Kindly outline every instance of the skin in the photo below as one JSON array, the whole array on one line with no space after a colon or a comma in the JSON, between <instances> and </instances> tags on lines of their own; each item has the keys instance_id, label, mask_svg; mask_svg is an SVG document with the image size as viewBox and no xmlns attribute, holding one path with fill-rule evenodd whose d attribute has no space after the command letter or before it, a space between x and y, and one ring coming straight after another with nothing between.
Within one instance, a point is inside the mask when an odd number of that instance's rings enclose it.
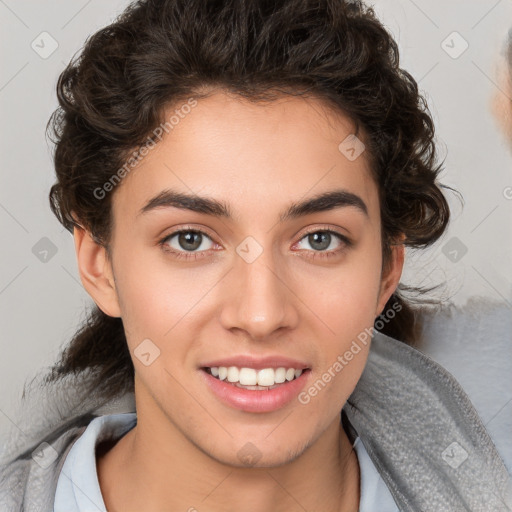
<instances>
[{"instance_id":1,"label":"skin","mask_svg":"<svg viewBox=\"0 0 512 512\"><path fill-rule=\"evenodd\" d=\"M508 59L509 51L504 51L496 58L495 65L495 82L497 86L493 90L490 103L490 109L508 147L509 151L512 151L512 92L511 65ZM511 44L509 40L507 47Z\"/></svg>"},{"instance_id":2,"label":"skin","mask_svg":"<svg viewBox=\"0 0 512 512\"><path fill-rule=\"evenodd\" d=\"M511 80L510 65L504 52L496 59L495 66L495 78L497 86L493 91L490 102L490 109L496 122L508 145L509 150L512 151L512 82Z\"/></svg>"},{"instance_id":3,"label":"skin","mask_svg":"<svg viewBox=\"0 0 512 512\"><path fill-rule=\"evenodd\" d=\"M404 245L395 245L388 272L382 272L381 225L377 187L370 174L365 153L351 162L337 148L354 127L347 117L330 111L319 100L288 97L269 103L252 103L218 91L199 103L126 177L113 195L112 257L82 229L75 229L75 244L81 280L90 295L107 315L122 317L135 369L135 395L138 424L97 460L98 477L108 511L240 511L357 511L360 497L358 460L340 421L341 408L357 384L367 360L368 345L305 406L296 400L272 413L251 413L225 406L202 382L199 363L233 354L280 354L308 362L311 369L309 384L319 379L365 328L370 328L400 281L404 255ZM228 202L235 218L231 221L175 208L163 208L136 215L149 199L166 188L211 197ZM279 214L292 202L342 187L360 196L368 207L368 217L353 207L344 207L278 223ZM183 226L208 232L199 250L205 257L194 260L176 259L157 242ZM334 235L328 249L319 248L303 233L310 228L320 232L327 227L349 238L354 244L346 248ZM236 248L248 235L254 237L264 250L250 265L236 253ZM162 351L149 367L132 355L135 348L147 337ZM250 440L262 456L254 466L246 467L236 454ZM187 254L176 236L166 244ZM341 249L336 256L328 258L321 254Z\"/></svg>"}]
</instances>

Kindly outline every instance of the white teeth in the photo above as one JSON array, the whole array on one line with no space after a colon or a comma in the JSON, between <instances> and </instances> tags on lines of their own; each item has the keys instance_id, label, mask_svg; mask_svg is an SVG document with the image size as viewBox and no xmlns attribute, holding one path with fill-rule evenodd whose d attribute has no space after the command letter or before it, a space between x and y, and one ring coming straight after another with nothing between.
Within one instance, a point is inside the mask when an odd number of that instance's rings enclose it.
<instances>
[{"instance_id":1,"label":"white teeth","mask_svg":"<svg viewBox=\"0 0 512 512\"><path fill-rule=\"evenodd\" d=\"M286 368L280 367L275 370L275 375L274 379L276 383L281 383L285 382L286 378Z\"/></svg>"},{"instance_id":2,"label":"white teeth","mask_svg":"<svg viewBox=\"0 0 512 512\"><path fill-rule=\"evenodd\" d=\"M275 368L268 368L257 370L245 367L241 368L232 366L230 367L211 367L210 370L212 375L220 380L226 380L234 384L238 383L240 386L248 386L249 390L253 386L269 387L284 383L286 381L291 381L295 378L299 378L303 371L302 369L287 368L283 367Z\"/></svg>"},{"instance_id":3,"label":"white teeth","mask_svg":"<svg viewBox=\"0 0 512 512\"><path fill-rule=\"evenodd\" d=\"M227 378L228 382L238 382L239 378L239 373L240 373L237 367L232 366L227 368Z\"/></svg>"},{"instance_id":4,"label":"white teeth","mask_svg":"<svg viewBox=\"0 0 512 512\"><path fill-rule=\"evenodd\" d=\"M259 386L271 386L277 383L274 376L274 370L270 368L266 368L268 369L263 369L258 371L258 375L257 377Z\"/></svg>"},{"instance_id":5,"label":"white teeth","mask_svg":"<svg viewBox=\"0 0 512 512\"><path fill-rule=\"evenodd\" d=\"M270 386L260 386L256 385L252 386L251 385L247 386L242 385L239 383L234 383L235 386L238 387L245 389L252 390L269 390L279 386L279 384L274 385Z\"/></svg>"},{"instance_id":6,"label":"white teeth","mask_svg":"<svg viewBox=\"0 0 512 512\"><path fill-rule=\"evenodd\" d=\"M257 384L257 373L255 369L249 368L241 368L239 372L239 378L238 380L240 384L248 386L253 386Z\"/></svg>"}]
</instances>

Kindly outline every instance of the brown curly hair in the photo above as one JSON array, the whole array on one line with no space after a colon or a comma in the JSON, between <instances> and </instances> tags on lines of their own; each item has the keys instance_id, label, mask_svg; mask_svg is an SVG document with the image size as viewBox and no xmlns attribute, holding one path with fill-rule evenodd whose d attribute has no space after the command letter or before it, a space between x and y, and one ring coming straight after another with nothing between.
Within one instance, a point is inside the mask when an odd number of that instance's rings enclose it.
<instances>
[{"instance_id":1,"label":"brown curly hair","mask_svg":"<svg viewBox=\"0 0 512 512\"><path fill-rule=\"evenodd\" d=\"M53 113L46 129L53 128L54 157L57 180L49 192L50 206L61 223L72 233L74 225L85 227L97 241L109 251L112 193L99 200L94 191L103 186L125 163L128 156L152 137L153 130L162 123L168 107L186 99L207 97L215 87L254 101L270 101L286 94L314 97L348 116L355 124L357 133L362 129L372 172L379 189L382 227L383 268L388 263L393 242L416 248L428 247L445 232L451 212L436 178L443 165L437 162L433 120L412 76L399 67L399 54L396 42L369 8L360 1L322 0L141 0L131 3L116 20L87 39L79 57L73 59L58 78L57 93L60 107ZM133 389L134 371L121 319L109 317L95 306L54 367L48 379L91 368L98 370L90 385L109 397ZM421 290L401 285L385 306L400 312L379 330L410 344L415 340L415 311L398 290Z\"/></svg>"}]
</instances>

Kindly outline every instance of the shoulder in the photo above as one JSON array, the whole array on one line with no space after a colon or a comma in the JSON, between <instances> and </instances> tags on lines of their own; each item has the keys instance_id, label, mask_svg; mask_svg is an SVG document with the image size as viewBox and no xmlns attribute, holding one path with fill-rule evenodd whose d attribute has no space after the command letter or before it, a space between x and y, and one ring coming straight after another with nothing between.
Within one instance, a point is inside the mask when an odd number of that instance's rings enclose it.
<instances>
[{"instance_id":1,"label":"shoulder","mask_svg":"<svg viewBox=\"0 0 512 512\"><path fill-rule=\"evenodd\" d=\"M64 431L52 432L42 438L11 459L3 460L0 469L0 510L8 510L12 512L21 512L25 510L52 510L54 493L60 471L64 463L65 459L73 444L85 430L92 418L89 414L76 419Z\"/></svg>"},{"instance_id":2,"label":"shoulder","mask_svg":"<svg viewBox=\"0 0 512 512\"><path fill-rule=\"evenodd\" d=\"M344 408L350 422L360 436L369 455L398 504L414 503L417 510L434 511L433 503L446 503L450 510L464 509L466 503L472 504L471 510L483 510L490 505L489 499L497 501L495 510L500 510L509 488L510 478L503 463L477 412L465 392L453 376L440 365L420 351L381 333L375 331L366 367L355 389Z\"/></svg>"}]
</instances>

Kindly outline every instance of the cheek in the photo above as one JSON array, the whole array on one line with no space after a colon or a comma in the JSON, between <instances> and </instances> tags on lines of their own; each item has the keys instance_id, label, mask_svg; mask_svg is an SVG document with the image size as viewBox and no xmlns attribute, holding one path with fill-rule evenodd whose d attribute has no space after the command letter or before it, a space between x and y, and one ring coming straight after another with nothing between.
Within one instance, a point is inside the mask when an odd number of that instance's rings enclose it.
<instances>
[{"instance_id":1,"label":"cheek","mask_svg":"<svg viewBox=\"0 0 512 512\"><path fill-rule=\"evenodd\" d=\"M376 247L368 250L361 250L353 254L337 267L319 270L314 268L301 274L301 295L305 300L338 338L345 340L349 337L355 336L366 327L373 325L379 293L381 272L381 258L378 252L380 248Z\"/></svg>"},{"instance_id":2,"label":"cheek","mask_svg":"<svg viewBox=\"0 0 512 512\"><path fill-rule=\"evenodd\" d=\"M133 247L129 250L124 250L120 244L114 259L114 269L116 277L116 285L124 326L133 344L145 338L160 338L173 326L173 317L183 315L186 301L182 294L190 293L188 288L183 286L179 272L170 273L163 264L163 259L159 259L157 254L160 249L144 250ZM155 262L155 253L157 257Z\"/></svg>"},{"instance_id":3,"label":"cheek","mask_svg":"<svg viewBox=\"0 0 512 512\"><path fill-rule=\"evenodd\" d=\"M317 346L318 363L311 394L306 390L311 400L311 406L329 410L327 417L337 414L338 405L345 402L355 387L364 369L369 350L379 288L381 259L377 247L359 252L336 269L323 269L320 273L318 268L301 274L302 282L299 295L310 308L314 315L304 308L304 313L309 318L307 327Z\"/></svg>"}]
</instances>

